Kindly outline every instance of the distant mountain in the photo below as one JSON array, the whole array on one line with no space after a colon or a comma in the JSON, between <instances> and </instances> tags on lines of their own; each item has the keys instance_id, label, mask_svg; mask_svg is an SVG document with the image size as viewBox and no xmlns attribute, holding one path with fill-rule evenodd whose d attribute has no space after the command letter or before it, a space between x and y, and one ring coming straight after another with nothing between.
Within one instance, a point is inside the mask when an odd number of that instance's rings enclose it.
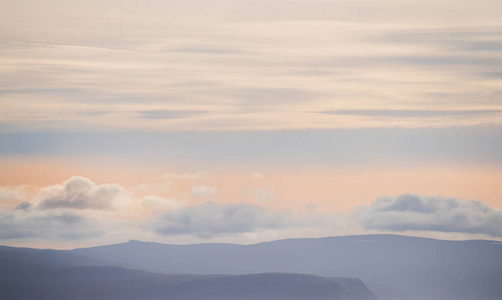
<instances>
[{"instance_id":1,"label":"distant mountain","mask_svg":"<svg viewBox=\"0 0 502 300\"><path fill-rule=\"evenodd\" d=\"M349 277L389 287L399 294L407 294L410 298L420 300L502 300L502 243L482 240L462 241L448 241L393 235L363 235L359 236L333 237L314 239L289 239L251 245L219 244L171 245L133 241L121 244L73 250L70 253L112 262L117 265L128 268L168 274L247 274L277 272L310 274L327 277Z\"/></svg>"},{"instance_id":2,"label":"distant mountain","mask_svg":"<svg viewBox=\"0 0 502 300\"><path fill-rule=\"evenodd\" d=\"M328 278L311 275L275 273L244 275L168 275L101 265L104 261L83 257L76 254L61 251L0 247L0 299L5 300L52 300L56 299L75 300L241 300L378 300L373 294L360 280L347 278Z\"/></svg>"}]
</instances>

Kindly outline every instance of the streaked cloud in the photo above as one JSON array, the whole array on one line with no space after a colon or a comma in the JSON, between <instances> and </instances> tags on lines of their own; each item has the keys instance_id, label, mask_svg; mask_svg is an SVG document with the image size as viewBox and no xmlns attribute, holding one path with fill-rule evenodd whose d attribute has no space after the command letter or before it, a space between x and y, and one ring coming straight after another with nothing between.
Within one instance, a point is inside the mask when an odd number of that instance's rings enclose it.
<instances>
[{"instance_id":1,"label":"streaked cloud","mask_svg":"<svg viewBox=\"0 0 502 300\"><path fill-rule=\"evenodd\" d=\"M143 3L124 2L116 9L116 3L78 0L71 7L52 0L43 7L26 0L21 3L10 3L2 10L0 55L3 68L0 72L0 117L3 131L63 130L134 131L206 131L362 128L388 127L403 128L478 126L501 125L500 115L483 112L501 110L499 72L502 40L499 5L465 1L460 5L447 2L401 3L397 6L391 1L371 1L341 2L295 0L286 7L279 1L218 0L210 5L197 1L174 5L151 0ZM317 114L312 112L334 110L339 113ZM455 111L478 111L460 116ZM378 112L382 107L398 113ZM386 119L371 117L385 113ZM118 26L101 26L110 22Z\"/></svg>"},{"instance_id":2,"label":"streaked cloud","mask_svg":"<svg viewBox=\"0 0 502 300\"><path fill-rule=\"evenodd\" d=\"M140 111L141 118L148 119L180 119L198 115L208 113L207 111L195 110L150 110L148 111Z\"/></svg>"},{"instance_id":3,"label":"streaked cloud","mask_svg":"<svg viewBox=\"0 0 502 300\"><path fill-rule=\"evenodd\" d=\"M502 114L502 110L393 110L383 109L365 110L362 109L358 110L337 110L325 111L321 113L336 115L352 115L357 116L380 117L416 118L441 117L459 117L474 116L494 114Z\"/></svg>"}]
</instances>

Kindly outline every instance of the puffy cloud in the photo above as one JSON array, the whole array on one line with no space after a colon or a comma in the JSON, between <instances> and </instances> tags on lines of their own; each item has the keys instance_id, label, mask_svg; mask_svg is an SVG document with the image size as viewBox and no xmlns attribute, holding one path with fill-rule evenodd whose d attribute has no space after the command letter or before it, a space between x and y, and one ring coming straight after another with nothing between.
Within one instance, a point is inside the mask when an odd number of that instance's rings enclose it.
<instances>
[{"instance_id":1,"label":"puffy cloud","mask_svg":"<svg viewBox=\"0 0 502 300\"><path fill-rule=\"evenodd\" d=\"M431 231L465 233L474 234L484 234L497 237L502 237L502 211L488 206L479 201L463 201L453 198L445 198L441 196L421 196L409 194L404 194L396 197L383 197L379 198L369 206L359 208L354 211L353 215L365 229L371 229L395 231Z\"/></svg>"},{"instance_id":2,"label":"puffy cloud","mask_svg":"<svg viewBox=\"0 0 502 300\"><path fill-rule=\"evenodd\" d=\"M170 211L165 213L155 220L153 227L155 232L162 235L192 235L203 238L210 238L214 236L221 235L235 234L253 232L259 229L276 229L291 225L291 218L289 214L283 213L270 213L266 211L261 207L242 203L230 204L224 204L209 202L208 203L185 207L175 211Z\"/></svg>"},{"instance_id":3,"label":"puffy cloud","mask_svg":"<svg viewBox=\"0 0 502 300\"><path fill-rule=\"evenodd\" d=\"M42 188L38 195L29 201L21 202L12 208L0 210L0 240L27 240L72 241L100 237L109 233L113 234L120 230L121 224L120 218L130 213L132 206L130 206L131 194L118 184L108 184L98 185L84 177L75 176L62 183ZM111 209L122 209L117 211Z\"/></svg>"},{"instance_id":4,"label":"puffy cloud","mask_svg":"<svg viewBox=\"0 0 502 300\"><path fill-rule=\"evenodd\" d=\"M47 209L61 208L84 209L89 209L108 210L114 208L115 202L123 201L124 202L128 201L129 194L122 186L115 184L109 184L97 185L89 179L79 176L75 176L60 184L51 186L44 188L38 196L37 201L40 208Z\"/></svg>"}]
</instances>

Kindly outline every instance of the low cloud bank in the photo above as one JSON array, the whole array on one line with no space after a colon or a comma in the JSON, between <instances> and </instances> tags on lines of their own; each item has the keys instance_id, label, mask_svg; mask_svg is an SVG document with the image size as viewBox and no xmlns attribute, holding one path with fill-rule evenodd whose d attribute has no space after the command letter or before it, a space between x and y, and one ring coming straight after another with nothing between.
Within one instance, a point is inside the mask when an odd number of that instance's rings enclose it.
<instances>
[{"instance_id":1,"label":"low cloud bank","mask_svg":"<svg viewBox=\"0 0 502 300\"><path fill-rule=\"evenodd\" d=\"M427 231L450 232L476 234L484 234L496 237L502 237L502 212L498 209L486 205L479 201L464 201L453 198L447 198L440 196L422 196L410 194L403 194L396 197L383 197L379 198L369 206L361 207L357 209L353 212L353 216L364 229L373 229L387 231Z\"/></svg>"},{"instance_id":2,"label":"low cloud bank","mask_svg":"<svg viewBox=\"0 0 502 300\"><path fill-rule=\"evenodd\" d=\"M475 200L467 201L439 196L427 196L404 194L394 197L380 197L368 206L361 206L345 214L325 213L316 210L315 202L309 202L305 214L294 214L287 210L271 210L259 205L243 203L222 203L211 201L192 204L184 199L171 198L154 194L138 195L117 184L97 184L87 178L75 176L62 183L42 188L37 195L30 198L16 190L0 188L5 202L0 207L0 240L20 240L27 241L36 240L59 241L86 240L109 237L120 238L148 239L172 236L180 236L207 239L218 237L238 237L246 234L273 233L279 238L283 232L296 232L302 235L322 231L336 236L337 231L366 230L388 232L436 232L484 235L498 238L502 238L502 211ZM199 189L187 191L187 197L211 194L205 185L197 185Z\"/></svg>"},{"instance_id":3,"label":"low cloud bank","mask_svg":"<svg viewBox=\"0 0 502 300\"><path fill-rule=\"evenodd\" d=\"M164 213L154 222L153 227L155 232L162 235L178 235L182 234L193 235L202 238L209 238L220 235L236 234L252 232L262 229L277 229L287 227L293 225L294 223L290 214L278 212L268 212L263 208L258 206L241 203L225 204L210 202L186 207Z\"/></svg>"}]
</instances>

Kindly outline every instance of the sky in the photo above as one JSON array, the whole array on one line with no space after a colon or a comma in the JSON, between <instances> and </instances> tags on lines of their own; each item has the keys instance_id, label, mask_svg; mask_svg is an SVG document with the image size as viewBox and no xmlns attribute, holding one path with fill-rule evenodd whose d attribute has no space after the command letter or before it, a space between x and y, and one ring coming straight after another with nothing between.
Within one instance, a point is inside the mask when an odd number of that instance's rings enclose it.
<instances>
[{"instance_id":1,"label":"sky","mask_svg":"<svg viewBox=\"0 0 502 300\"><path fill-rule=\"evenodd\" d=\"M336 0L186 0L90 0L0 1L0 245L66 249L123 242L131 239L175 244L219 242L252 243L285 238L377 233L391 233L447 239L479 239L502 240L502 41L502 2L483 0L446 1Z\"/></svg>"}]
</instances>

